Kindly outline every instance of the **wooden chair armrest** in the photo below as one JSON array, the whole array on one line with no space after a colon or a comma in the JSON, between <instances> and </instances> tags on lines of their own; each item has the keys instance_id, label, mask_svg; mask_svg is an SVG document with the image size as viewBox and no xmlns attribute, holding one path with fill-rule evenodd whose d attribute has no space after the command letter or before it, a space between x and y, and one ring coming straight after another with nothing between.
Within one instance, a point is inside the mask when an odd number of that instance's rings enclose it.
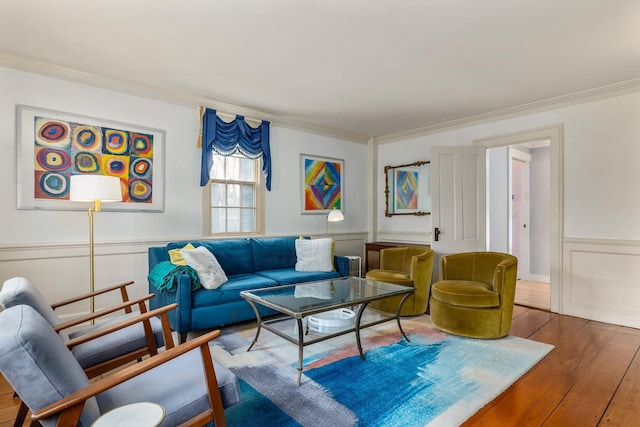
<instances>
[{"instance_id":1,"label":"wooden chair armrest","mask_svg":"<svg viewBox=\"0 0 640 427\"><path fill-rule=\"evenodd\" d=\"M206 372L213 371L213 364L209 350L209 342L221 334L220 330L215 330L192 340L128 367L111 375L94 382L82 389L75 392L32 413L32 420L36 421L54 416L65 411L69 411L75 416L79 417L82 408L86 400L154 368L194 349L200 347ZM65 417L65 423L71 420ZM67 425L76 425L76 421ZM63 425L59 418L58 425Z\"/></svg>"},{"instance_id":2,"label":"wooden chair armrest","mask_svg":"<svg viewBox=\"0 0 640 427\"><path fill-rule=\"evenodd\" d=\"M125 282L92 292L84 294L65 300L57 302L51 305L54 310L59 307L70 304L99 295L116 290L120 290L123 297L123 302L128 301L128 297L126 291L126 286L130 285L134 283L133 281Z\"/></svg>"},{"instance_id":3,"label":"wooden chair armrest","mask_svg":"<svg viewBox=\"0 0 640 427\"><path fill-rule=\"evenodd\" d=\"M179 306L175 303L147 312L142 312L139 316L134 316L106 327L98 329L65 342L66 346L70 349L77 345L84 343L137 323L143 322L155 316L161 316L163 331L163 335L165 343L165 347L169 349L174 347L173 339L167 316L167 312ZM149 327L148 332L152 335L154 334ZM144 331L146 335L147 330ZM146 337L150 339L153 337Z\"/></svg>"},{"instance_id":4,"label":"wooden chair armrest","mask_svg":"<svg viewBox=\"0 0 640 427\"><path fill-rule=\"evenodd\" d=\"M124 302L115 306L104 309L81 317L55 326L54 329L57 332L89 321L115 312L123 309L126 313L130 313L131 311L130 307L134 305L139 305L142 311L146 311L146 305L143 310L142 304L156 295L150 294L138 298L134 300Z\"/></svg>"}]
</instances>

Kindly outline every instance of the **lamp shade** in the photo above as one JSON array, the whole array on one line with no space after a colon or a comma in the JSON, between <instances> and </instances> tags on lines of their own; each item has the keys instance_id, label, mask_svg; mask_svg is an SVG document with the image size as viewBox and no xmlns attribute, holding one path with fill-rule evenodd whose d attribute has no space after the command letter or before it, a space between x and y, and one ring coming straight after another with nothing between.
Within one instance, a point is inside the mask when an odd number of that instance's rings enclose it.
<instances>
[{"instance_id":1,"label":"lamp shade","mask_svg":"<svg viewBox=\"0 0 640 427\"><path fill-rule=\"evenodd\" d=\"M70 179L70 201L93 201L97 200L111 202L122 201L122 192L119 178L114 176L94 175L89 175L84 174L80 175L72 175Z\"/></svg>"},{"instance_id":2,"label":"lamp shade","mask_svg":"<svg viewBox=\"0 0 640 427\"><path fill-rule=\"evenodd\" d=\"M327 221L332 222L344 221L344 216L342 212L335 208L334 209L330 211L327 217Z\"/></svg>"}]
</instances>

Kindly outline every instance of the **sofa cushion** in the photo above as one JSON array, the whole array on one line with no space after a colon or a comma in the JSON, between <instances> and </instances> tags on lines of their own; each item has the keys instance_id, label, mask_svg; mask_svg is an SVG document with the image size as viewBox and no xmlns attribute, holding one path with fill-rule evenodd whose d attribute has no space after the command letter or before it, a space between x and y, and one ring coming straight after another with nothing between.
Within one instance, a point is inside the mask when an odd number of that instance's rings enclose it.
<instances>
[{"instance_id":1,"label":"sofa cushion","mask_svg":"<svg viewBox=\"0 0 640 427\"><path fill-rule=\"evenodd\" d=\"M227 276L237 274L252 272L253 260L249 239L226 239L228 240L210 241L205 241L202 245L206 247L214 254Z\"/></svg>"},{"instance_id":2,"label":"sofa cushion","mask_svg":"<svg viewBox=\"0 0 640 427\"><path fill-rule=\"evenodd\" d=\"M268 278L252 274L238 274L236 275L228 276L228 281L217 289L207 290L209 289L201 289L192 293L192 307L200 307L213 306L243 300L240 296L241 291L267 287L278 286L277 282Z\"/></svg>"},{"instance_id":3,"label":"sofa cushion","mask_svg":"<svg viewBox=\"0 0 640 427\"><path fill-rule=\"evenodd\" d=\"M296 252L295 245L296 237L278 237L274 238L254 238L250 239L251 248L254 262L253 265L254 269L250 272L287 268L294 268L296 261Z\"/></svg>"},{"instance_id":4,"label":"sofa cushion","mask_svg":"<svg viewBox=\"0 0 640 427\"><path fill-rule=\"evenodd\" d=\"M181 253L189 266L196 270L200 281L203 287L207 289L216 289L229 280L213 253L203 246L199 247L194 249L182 249Z\"/></svg>"},{"instance_id":5,"label":"sofa cushion","mask_svg":"<svg viewBox=\"0 0 640 427\"><path fill-rule=\"evenodd\" d=\"M281 285L293 284L313 281L324 280L341 277L340 273L335 271L323 272L314 271L312 272L303 272L297 271L292 268L287 269L282 269L259 271L254 274L276 281Z\"/></svg>"},{"instance_id":6,"label":"sofa cushion","mask_svg":"<svg viewBox=\"0 0 640 427\"><path fill-rule=\"evenodd\" d=\"M187 265L187 261L182 257L181 250L186 249L194 249L194 246L190 243L183 247L174 249L168 251L171 263L175 265L183 265L181 266Z\"/></svg>"},{"instance_id":7,"label":"sofa cushion","mask_svg":"<svg viewBox=\"0 0 640 427\"><path fill-rule=\"evenodd\" d=\"M332 239L328 238L310 240L304 239L298 239L295 241L296 259L295 269L298 271L323 271L327 272L333 270L332 247Z\"/></svg>"},{"instance_id":8,"label":"sofa cushion","mask_svg":"<svg viewBox=\"0 0 640 427\"><path fill-rule=\"evenodd\" d=\"M227 276L249 272L253 272L253 259L249 239L221 239L223 240L195 241L190 242L196 247L204 246L214 254ZM168 251L185 246L188 242L183 241L170 243L166 246Z\"/></svg>"}]
</instances>

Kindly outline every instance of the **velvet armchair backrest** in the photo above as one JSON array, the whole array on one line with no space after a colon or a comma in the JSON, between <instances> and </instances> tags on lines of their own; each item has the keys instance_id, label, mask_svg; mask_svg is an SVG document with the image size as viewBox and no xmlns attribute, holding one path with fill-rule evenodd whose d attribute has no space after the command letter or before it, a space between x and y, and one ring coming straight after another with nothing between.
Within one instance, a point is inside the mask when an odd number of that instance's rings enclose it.
<instances>
[{"instance_id":1,"label":"velvet armchair backrest","mask_svg":"<svg viewBox=\"0 0 640 427\"><path fill-rule=\"evenodd\" d=\"M517 258L509 254L494 252L467 252L469 253L452 254L443 256L441 260L443 280L463 280L481 282L490 285L495 292L502 293L501 287L505 280L505 275L508 269L511 275L515 275L517 268Z\"/></svg>"},{"instance_id":2,"label":"velvet armchair backrest","mask_svg":"<svg viewBox=\"0 0 640 427\"><path fill-rule=\"evenodd\" d=\"M420 247L414 247L409 246L405 247L384 248L380 252L380 269L385 270L401 271L411 276L412 261L414 256L423 256L433 252L429 249Z\"/></svg>"}]
</instances>

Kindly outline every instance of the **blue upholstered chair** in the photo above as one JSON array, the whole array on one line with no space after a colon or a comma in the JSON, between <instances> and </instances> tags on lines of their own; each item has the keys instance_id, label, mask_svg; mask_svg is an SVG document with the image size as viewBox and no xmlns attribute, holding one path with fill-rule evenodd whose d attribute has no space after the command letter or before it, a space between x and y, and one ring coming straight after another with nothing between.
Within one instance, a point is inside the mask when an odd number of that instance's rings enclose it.
<instances>
[{"instance_id":1,"label":"blue upholstered chair","mask_svg":"<svg viewBox=\"0 0 640 427\"><path fill-rule=\"evenodd\" d=\"M163 329L160 320L154 317L147 322L139 322L126 328L120 329L96 339L91 339L107 328L137 315L131 312L131 306L137 305L141 312L147 312L145 301L154 296L148 295L132 301L125 301L121 304L72 321L63 322L33 284L23 277L15 277L4 282L0 292L0 306L6 309L16 305L29 305L39 313L61 337L65 341L80 364L90 378L149 354L157 354L157 348L164 345ZM86 323L93 318L99 318L119 311L127 313L112 317L104 322L99 322L95 325L68 332L67 329ZM122 289L126 283L109 288L108 290ZM86 298L89 293L73 299L74 302ZM55 308L64 304L56 303ZM107 290L100 290L100 294Z\"/></svg>"},{"instance_id":2,"label":"blue upholstered chair","mask_svg":"<svg viewBox=\"0 0 640 427\"><path fill-rule=\"evenodd\" d=\"M123 300L122 304L71 321L63 322L33 284L23 277L15 277L4 282L0 292L0 306L6 309L13 306L25 304L30 306L43 316L53 330L59 334L87 374L91 378L147 355L157 355L157 349L167 343L167 347L173 347L170 329L168 325L163 329L161 321L156 317L122 328L122 323L134 323L136 314L131 312L131 306L137 305L141 312L147 311L145 303L152 295L129 301L126 287L130 282L97 291L93 295L116 291L120 291ZM67 329L84 323L93 318L98 318L119 311L126 312L97 325L86 327L67 333ZM16 418L16 424L20 426L27 413L26 407L22 403ZM53 305L57 307L85 299L92 294L86 294ZM166 340L163 334L168 334Z\"/></svg>"},{"instance_id":3,"label":"blue upholstered chair","mask_svg":"<svg viewBox=\"0 0 640 427\"><path fill-rule=\"evenodd\" d=\"M40 422L44 426L89 426L102 414L117 407L136 402L148 401L163 405L166 417L160 426L175 426L183 423L201 425L214 420L216 427L225 426L224 408L236 403L241 399L237 378L233 373L212 360L208 342L218 336L221 332L215 331L151 357L91 383L80 365L46 320L30 306L18 305L0 312L0 371L32 411L32 420Z\"/></svg>"}]
</instances>

